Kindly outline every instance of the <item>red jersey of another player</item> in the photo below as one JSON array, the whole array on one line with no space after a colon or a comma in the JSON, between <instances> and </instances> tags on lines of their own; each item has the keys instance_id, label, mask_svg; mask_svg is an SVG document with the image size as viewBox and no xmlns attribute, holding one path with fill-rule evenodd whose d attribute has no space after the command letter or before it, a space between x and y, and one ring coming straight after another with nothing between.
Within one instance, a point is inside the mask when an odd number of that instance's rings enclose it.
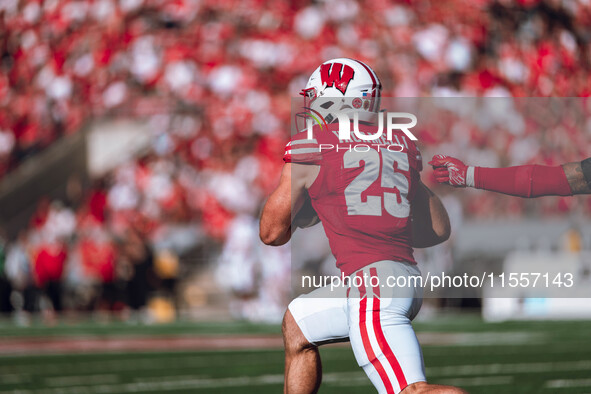
<instances>
[{"instance_id":1,"label":"red jersey of another player","mask_svg":"<svg viewBox=\"0 0 591 394\"><path fill-rule=\"evenodd\" d=\"M331 124L327 129L314 128L313 139L308 139L305 131L295 135L287 145L284 158L287 163L320 165L319 175L308 190L312 204L323 224L332 251L343 274L349 275L372 263L383 260L403 261L415 263L411 241L410 202L413 198L422 168L422 160L416 144L400 131L393 131L391 142L386 140L386 132L379 140L365 141L359 139L351 131L352 140L340 141L338 137L338 124ZM359 124L360 133L371 135L376 133L378 127Z\"/></svg>"}]
</instances>

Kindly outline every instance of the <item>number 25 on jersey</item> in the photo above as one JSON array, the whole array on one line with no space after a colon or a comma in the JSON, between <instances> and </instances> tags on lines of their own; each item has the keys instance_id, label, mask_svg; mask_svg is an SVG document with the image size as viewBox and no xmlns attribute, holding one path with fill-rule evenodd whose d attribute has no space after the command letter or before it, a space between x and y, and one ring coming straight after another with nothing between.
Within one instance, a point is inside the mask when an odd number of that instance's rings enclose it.
<instances>
[{"instance_id":1,"label":"number 25 on jersey","mask_svg":"<svg viewBox=\"0 0 591 394\"><path fill-rule=\"evenodd\" d=\"M388 214L397 218L407 218L410 214L410 204L408 200L409 186L408 178L402 171L409 171L408 152L396 152L383 149L379 152L373 149L364 152L352 151L345 152L343 159L345 168L357 168L363 165L363 171L345 188L345 199L349 215L382 216L382 197L383 199L383 206ZM361 194L371 186L379 177L382 191L381 195L368 195L365 202L362 199Z\"/></svg>"}]
</instances>

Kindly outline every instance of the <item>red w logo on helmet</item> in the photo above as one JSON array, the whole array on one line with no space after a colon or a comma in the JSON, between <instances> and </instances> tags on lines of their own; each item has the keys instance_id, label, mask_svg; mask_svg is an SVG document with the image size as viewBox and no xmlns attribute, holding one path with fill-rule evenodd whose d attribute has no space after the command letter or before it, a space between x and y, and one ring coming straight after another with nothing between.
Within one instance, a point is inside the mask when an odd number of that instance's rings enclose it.
<instances>
[{"instance_id":1,"label":"red w logo on helmet","mask_svg":"<svg viewBox=\"0 0 591 394\"><path fill-rule=\"evenodd\" d=\"M322 83L329 87L333 87L333 85L340 91L341 91L344 95L349 83L352 79L354 75L354 71L352 67L338 63L327 64L322 64L320 70L320 74Z\"/></svg>"}]
</instances>

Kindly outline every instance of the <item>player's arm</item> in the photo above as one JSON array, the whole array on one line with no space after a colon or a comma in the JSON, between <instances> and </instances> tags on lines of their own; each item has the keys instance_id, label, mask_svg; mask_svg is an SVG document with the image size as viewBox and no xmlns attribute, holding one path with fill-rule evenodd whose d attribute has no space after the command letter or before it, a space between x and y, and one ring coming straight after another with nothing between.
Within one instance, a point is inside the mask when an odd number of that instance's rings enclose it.
<instances>
[{"instance_id":1,"label":"player's arm","mask_svg":"<svg viewBox=\"0 0 591 394\"><path fill-rule=\"evenodd\" d=\"M316 166L308 166L286 163L283 168L279 184L270 196L264 206L260 221L260 237L263 242L268 245L277 246L285 244L290 240L292 232L296 227L292 223L292 219L301 208L305 201L310 177L312 176Z\"/></svg>"},{"instance_id":2,"label":"player's arm","mask_svg":"<svg viewBox=\"0 0 591 394\"><path fill-rule=\"evenodd\" d=\"M426 186L420 181L417 191L412 201L411 216L412 214L412 247L424 248L436 245L447 240L451 233L451 228L449 218L447 212L440 199Z\"/></svg>"},{"instance_id":3,"label":"player's arm","mask_svg":"<svg viewBox=\"0 0 591 394\"><path fill-rule=\"evenodd\" d=\"M587 159L579 163L570 163L560 166L527 165L502 168L470 167L465 165L462 161L455 158L437 154L430 163L433 167L437 181L457 187L471 187L527 198L532 198L544 196L569 196L575 194L584 194L591 193L590 187L591 173L591 160Z\"/></svg>"},{"instance_id":4,"label":"player's arm","mask_svg":"<svg viewBox=\"0 0 591 394\"><path fill-rule=\"evenodd\" d=\"M572 194L591 194L591 158L588 158L580 162L567 163L562 166L572 192Z\"/></svg>"}]
</instances>

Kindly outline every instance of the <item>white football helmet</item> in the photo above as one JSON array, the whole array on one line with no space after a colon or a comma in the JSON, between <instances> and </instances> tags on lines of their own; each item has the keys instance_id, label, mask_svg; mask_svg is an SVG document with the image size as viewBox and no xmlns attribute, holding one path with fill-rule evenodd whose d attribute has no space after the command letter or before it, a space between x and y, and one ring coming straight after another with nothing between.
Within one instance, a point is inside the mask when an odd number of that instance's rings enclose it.
<instances>
[{"instance_id":1,"label":"white football helmet","mask_svg":"<svg viewBox=\"0 0 591 394\"><path fill-rule=\"evenodd\" d=\"M381 93L382 86L375 72L363 62L347 58L337 58L325 62L312 73L305 87L300 94L304 96L304 107L313 114L322 116L326 123L336 122L338 112L347 114L355 112L359 113L359 120L370 121L380 109Z\"/></svg>"}]
</instances>

